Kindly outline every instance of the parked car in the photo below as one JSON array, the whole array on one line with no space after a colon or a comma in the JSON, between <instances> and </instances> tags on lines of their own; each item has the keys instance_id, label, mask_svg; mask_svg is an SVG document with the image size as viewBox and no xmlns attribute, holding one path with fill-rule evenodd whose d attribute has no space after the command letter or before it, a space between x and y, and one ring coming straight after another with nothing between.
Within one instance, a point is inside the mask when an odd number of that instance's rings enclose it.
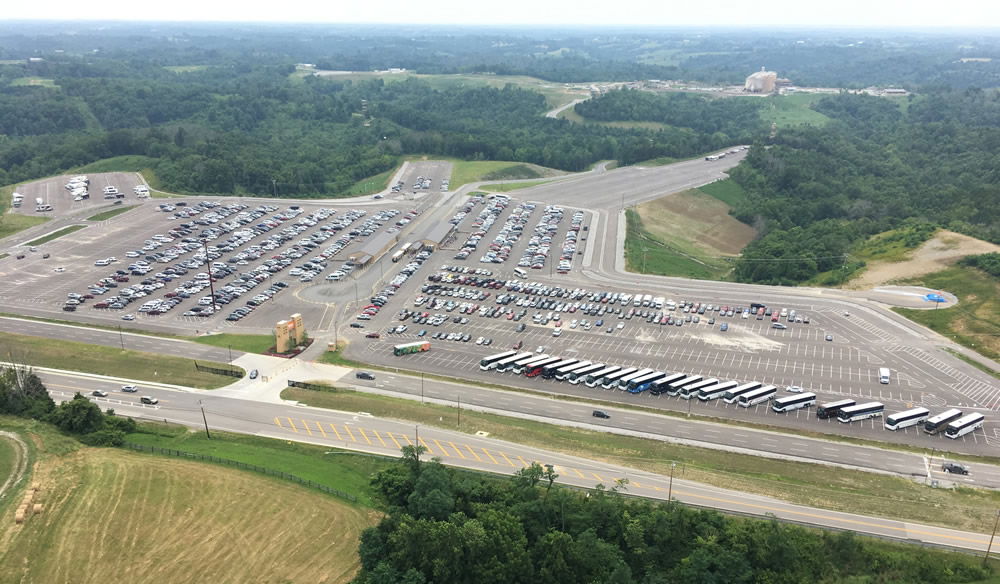
<instances>
[{"instance_id":1,"label":"parked car","mask_svg":"<svg viewBox=\"0 0 1000 584\"><path fill-rule=\"evenodd\" d=\"M792 385L786 388L786 391L792 393L801 393L804 391L802 386Z\"/></svg>"},{"instance_id":2,"label":"parked car","mask_svg":"<svg viewBox=\"0 0 1000 584\"><path fill-rule=\"evenodd\" d=\"M825 340L828 341L833 341L833 335L829 334L828 333L825 337Z\"/></svg>"},{"instance_id":3,"label":"parked car","mask_svg":"<svg viewBox=\"0 0 1000 584\"><path fill-rule=\"evenodd\" d=\"M349 325L352 328L364 328L364 325L360 323L356 322L354 322Z\"/></svg>"},{"instance_id":4,"label":"parked car","mask_svg":"<svg viewBox=\"0 0 1000 584\"><path fill-rule=\"evenodd\" d=\"M380 334L377 332L370 332L365 335L367 339L368 338L372 339L376 339L380 338Z\"/></svg>"}]
</instances>

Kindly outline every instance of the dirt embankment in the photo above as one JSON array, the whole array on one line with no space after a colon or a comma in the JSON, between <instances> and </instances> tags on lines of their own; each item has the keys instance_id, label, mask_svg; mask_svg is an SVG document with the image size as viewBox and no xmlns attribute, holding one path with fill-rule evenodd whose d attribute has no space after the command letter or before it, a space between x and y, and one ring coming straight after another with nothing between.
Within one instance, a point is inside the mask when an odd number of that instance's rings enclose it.
<instances>
[{"instance_id":1,"label":"dirt embankment","mask_svg":"<svg viewBox=\"0 0 1000 584\"><path fill-rule=\"evenodd\" d=\"M847 283L846 288L861 290L871 289L881 285L938 271L946 268L965 256L994 252L1000 252L1000 246L947 230L942 230L911 253L909 259L898 262L871 262L863 274Z\"/></svg>"}]
</instances>

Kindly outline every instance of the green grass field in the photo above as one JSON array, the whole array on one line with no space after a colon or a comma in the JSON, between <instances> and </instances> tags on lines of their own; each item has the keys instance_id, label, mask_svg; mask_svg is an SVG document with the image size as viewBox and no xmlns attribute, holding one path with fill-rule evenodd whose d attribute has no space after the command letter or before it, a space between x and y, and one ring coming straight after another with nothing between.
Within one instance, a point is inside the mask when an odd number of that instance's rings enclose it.
<instances>
[{"instance_id":1,"label":"green grass field","mask_svg":"<svg viewBox=\"0 0 1000 584\"><path fill-rule=\"evenodd\" d=\"M194 337L191 340L198 343L223 348L227 348L248 353L263 353L273 347L275 343L275 338L271 335L231 334L214 334Z\"/></svg>"},{"instance_id":2,"label":"green grass field","mask_svg":"<svg viewBox=\"0 0 1000 584\"><path fill-rule=\"evenodd\" d=\"M71 225L26 243L26 245L32 246L39 245L49 242L64 236L86 228L86 225Z\"/></svg>"},{"instance_id":3,"label":"green grass field","mask_svg":"<svg viewBox=\"0 0 1000 584\"><path fill-rule=\"evenodd\" d=\"M127 212L137 207L134 205L132 206L127 206L119 207L93 215L87 218L88 221L102 221L107 220Z\"/></svg>"},{"instance_id":4,"label":"green grass field","mask_svg":"<svg viewBox=\"0 0 1000 584\"><path fill-rule=\"evenodd\" d=\"M377 417L388 417L469 433L483 431L496 438L584 457L640 468L664 475L670 474L670 462L677 462L676 477L766 495L793 502L830 509L935 523L955 528L988 531L1000 500L1000 492L968 489L934 489L907 479L804 463L756 457L744 454L672 444L665 442L547 424L533 421L463 410L459 428L456 408L384 396L348 391L329 392L289 388L282 392L282 397L317 407L349 411L366 411ZM947 508L949 513L928 515L927 508Z\"/></svg>"},{"instance_id":5,"label":"green grass field","mask_svg":"<svg viewBox=\"0 0 1000 584\"><path fill-rule=\"evenodd\" d=\"M726 179L710 183L696 189L711 196L725 203L730 207L735 207L746 201L746 193L740 185L731 179Z\"/></svg>"},{"instance_id":6,"label":"green grass field","mask_svg":"<svg viewBox=\"0 0 1000 584\"><path fill-rule=\"evenodd\" d=\"M920 285L935 289L947 290L959 297L959 304L950 308L931 310L920 310L900 308L892 308L896 312L937 332L993 360L1000 360L1000 282L975 268L958 266L902 282L904 284Z\"/></svg>"},{"instance_id":7,"label":"green grass field","mask_svg":"<svg viewBox=\"0 0 1000 584\"><path fill-rule=\"evenodd\" d=\"M821 94L793 93L795 94L774 96L765 98L767 106L761 110L761 118L767 121L776 123L778 127L787 127L802 124L823 126L831 119L823 114L811 109L812 104L826 96Z\"/></svg>"},{"instance_id":8,"label":"green grass field","mask_svg":"<svg viewBox=\"0 0 1000 584\"><path fill-rule=\"evenodd\" d=\"M499 192L504 193L532 187L549 182L551 182L546 180L539 180L535 181L531 181L512 183L499 183L483 185L480 187L483 191L490 192Z\"/></svg>"},{"instance_id":9,"label":"green grass field","mask_svg":"<svg viewBox=\"0 0 1000 584\"><path fill-rule=\"evenodd\" d=\"M16 190L19 185L7 185L0 188L0 239L6 238L19 232L44 223L48 221L49 217L32 216L9 212L12 195Z\"/></svg>"},{"instance_id":10,"label":"green grass field","mask_svg":"<svg viewBox=\"0 0 1000 584\"><path fill-rule=\"evenodd\" d=\"M112 172L140 172L152 189L160 189L161 183L152 168L156 162L156 158L138 155L125 155L103 159L73 169L69 172L76 174L82 174Z\"/></svg>"},{"instance_id":11,"label":"green grass field","mask_svg":"<svg viewBox=\"0 0 1000 584\"><path fill-rule=\"evenodd\" d=\"M12 443L7 439L0 436L0 486L13 471L15 463L15 453Z\"/></svg>"},{"instance_id":12,"label":"green grass field","mask_svg":"<svg viewBox=\"0 0 1000 584\"><path fill-rule=\"evenodd\" d=\"M21 527L12 520L4 521L0 529L0 582L45 582L167 584L197 582L323 582L348 584L358 570L357 548L361 532L379 519L371 510L281 479L208 463L116 449L80 447L68 454L42 453L30 480L42 486L39 496L45 511L32 517ZM316 458L312 464L338 474L336 463ZM40 437L39 449L47 449L49 439Z\"/></svg>"},{"instance_id":13,"label":"green grass field","mask_svg":"<svg viewBox=\"0 0 1000 584\"><path fill-rule=\"evenodd\" d=\"M371 474L390 465L390 460L382 457L345 454L327 455L331 448L268 438L214 431L210 440L201 432L192 431L180 426L145 423L140 426L141 431L127 436L127 441L139 444L182 450L186 452L209 455L281 471L358 496L358 506L372 507L371 494L368 481ZM210 427L212 422L209 414Z\"/></svg>"},{"instance_id":14,"label":"green grass field","mask_svg":"<svg viewBox=\"0 0 1000 584\"><path fill-rule=\"evenodd\" d=\"M196 371L193 360L189 359L77 342L6 333L0 339L0 355L11 361L30 365L154 382L158 382L207 389L213 389L233 383L236 378ZM209 366L228 368L227 364L198 361Z\"/></svg>"},{"instance_id":15,"label":"green grass field","mask_svg":"<svg viewBox=\"0 0 1000 584\"><path fill-rule=\"evenodd\" d=\"M525 178L538 178L541 174L533 168L522 163L506 161L472 161L454 160L453 169L450 181L450 190L455 190L466 184L486 180L498 180L494 177L510 172L508 179ZM525 171L519 175L515 171L520 167L524 167L532 172ZM557 171L551 171L555 174L562 174ZM493 179L487 178L492 175Z\"/></svg>"},{"instance_id":16,"label":"green grass field","mask_svg":"<svg viewBox=\"0 0 1000 584\"><path fill-rule=\"evenodd\" d=\"M37 77L20 77L22 78L17 78L10 81L10 86L26 86L52 88L60 88L55 82L54 79Z\"/></svg>"},{"instance_id":17,"label":"green grass field","mask_svg":"<svg viewBox=\"0 0 1000 584\"><path fill-rule=\"evenodd\" d=\"M398 167L376 175L360 180L344 193L344 196L360 196L379 192L388 188L388 184Z\"/></svg>"}]
</instances>

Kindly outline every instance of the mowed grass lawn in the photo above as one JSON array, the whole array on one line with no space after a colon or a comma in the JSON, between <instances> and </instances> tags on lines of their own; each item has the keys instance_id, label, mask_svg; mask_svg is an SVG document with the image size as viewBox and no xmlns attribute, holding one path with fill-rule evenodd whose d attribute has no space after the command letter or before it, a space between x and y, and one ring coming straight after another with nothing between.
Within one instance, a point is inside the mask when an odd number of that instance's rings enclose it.
<instances>
[{"instance_id":1,"label":"mowed grass lawn","mask_svg":"<svg viewBox=\"0 0 1000 584\"><path fill-rule=\"evenodd\" d=\"M1000 281L975 268L957 266L900 283L924 286L951 292L959 298L959 303L951 308L932 310L922 310L894 308L896 312L994 360L1000 360L1000 313Z\"/></svg>"},{"instance_id":2,"label":"mowed grass lawn","mask_svg":"<svg viewBox=\"0 0 1000 584\"><path fill-rule=\"evenodd\" d=\"M31 517L25 526L16 526L8 516L0 527L0 582L72 582L78 584L183 584L198 582L348 583L358 570L357 548L361 531L378 520L370 510L345 503L333 497L288 482L222 466L113 449L82 448L68 455L46 458L36 467L32 482L40 484L44 513Z\"/></svg>"},{"instance_id":3,"label":"mowed grass lawn","mask_svg":"<svg viewBox=\"0 0 1000 584\"><path fill-rule=\"evenodd\" d=\"M71 225L50 233L31 241L26 244L30 246L37 245L41 245L77 231L84 229L87 225Z\"/></svg>"},{"instance_id":4,"label":"mowed grass lawn","mask_svg":"<svg viewBox=\"0 0 1000 584\"><path fill-rule=\"evenodd\" d=\"M10 212L10 204L12 199L12 195L17 189L18 185L7 185L0 188L0 239L2 239L34 226L42 224L49 220L47 217L32 216Z\"/></svg>"},{"instance_id":5,"label":"mowed grass lawn","mask_svg":"<svg viewBox=\"0 0 1000 584\"><path fill-rule=\"evenodd\" d=\"M136 208L135 204L134 206L125 206L112 209L96 214L87 218L88 221L102 221L107 220Z\"/></svg>"},{"instance_id":6,"label":"mowed grass lawn","mask_svg":"<svg viewBox=\"0 0 1000 584\"><path fill-rule=\"evenodd\" d=\"M202 344L223 348L227 348L248 353L263 353L276 345L273 335L232 334L214 334L195 337L190 340Z\"/></svg>"},{"instance_id":7,"label":"mowed grass lawn","mask_svg":"<svg viewBox=\"0 0 1000 584\"><path fill-rule=\"evenodd\" d=\"M765 105L760 114L761 118L769 122L773 122L779 127L787 127L802 124L821 126L829 122L830 118L824 114L811 109L811 105L826 96L822 94L795 93L787 95L781 95L765 98Z\"/></svg>"},{"instance_id":8,"label":"mowed grass lawn","mask_svg":"<svg viewBox=\"0 0 1000 584\"><path fill-rule=\"evenodd\" d=\"M474 161L452 160L453 166L449 187L453 191L466 184L486 180L491 176L497 176L507 171L510 176L504 177L510 179L547 177L567 174L564 172L531 164L507 161ZM527 174L520 174L527 170Z\"/></svg>"},{"instance_id":9,"label":"mowed grass lawn","mask_svg":"<svg viewBox=\"0 0 1000 584\"><path fill-rule=\"evenodd\" d=\"M6 333L0 337L0 355L15 362L41 367L60 369L146 381L166 383L208 389L218 388L234 382L237 378L196 371L193 360L189 359L77 342ZM207 365L222 368L229 368L227 364L198 361Z\"/></svg>"}]
</instances>

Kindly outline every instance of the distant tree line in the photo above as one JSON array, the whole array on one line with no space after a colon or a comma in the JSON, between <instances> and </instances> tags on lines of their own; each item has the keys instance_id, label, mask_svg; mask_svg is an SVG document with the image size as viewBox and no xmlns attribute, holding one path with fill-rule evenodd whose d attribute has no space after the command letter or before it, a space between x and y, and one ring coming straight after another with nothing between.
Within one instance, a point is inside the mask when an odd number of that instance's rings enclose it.
<instances>
[{"instance_id":1,"label":"distant tree line","mask_svg":"<svg viewBox=\"0 0 1000 584\"><path fill-rule=\"evenodd\" d=\"M377 526L363 532L359 549L362 567L355 584L519 584L564 584L568 582L612 584L748 584L840 582L971 582L991 575L976 558L913 547L869 541L847 532L820 532L772 521L728 517L713 511L625 497L627 482L585 493L552 485L558 474L535 463L504 479L453 471L434 461L419 461L417 447L407 446L401 462L376 474L372 482L386 515Z\"/></svg>"}]
</instances>

